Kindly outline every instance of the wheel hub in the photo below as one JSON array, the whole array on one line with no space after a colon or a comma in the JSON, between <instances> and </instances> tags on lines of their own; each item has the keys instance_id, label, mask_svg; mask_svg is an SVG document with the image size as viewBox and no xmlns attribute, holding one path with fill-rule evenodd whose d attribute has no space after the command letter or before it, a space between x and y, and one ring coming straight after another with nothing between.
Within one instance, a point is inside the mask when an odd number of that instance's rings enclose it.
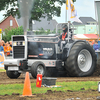
<instances>
[{"instance_id":1,"label":"wheel hub","mask_svg":"<svg viewBox=\"0 0 100 100\"><path fill-rule=\"evenodd\" d=\"M82 54L78 56L80 57L78 59L79 63L83 65L84 64L85 64L86 59L84 55Z\"/></svg>"},{"instance_id":2,"label":"wheel hub","mask_svg":"<svg viewBox=\"0 0 100 100\"><path fill-rule=\"evenodd\" d=\"M89 51L85 49L81 50L78 56L77 60L79 69L84 72L90 71L88 70L91 68L92 62L92 57Z\"/></svg>"},{"instance_id":3,"label":"wheel hub","mask_svg":"<svg viewBox=\"0 0 100 100\"><path fill-rule=\"evenodd\" d=\"M43 76L44 70L42 64L41 66L40 64L37 68L37 74L42 74Z\"/></svg>"}]
</instances>

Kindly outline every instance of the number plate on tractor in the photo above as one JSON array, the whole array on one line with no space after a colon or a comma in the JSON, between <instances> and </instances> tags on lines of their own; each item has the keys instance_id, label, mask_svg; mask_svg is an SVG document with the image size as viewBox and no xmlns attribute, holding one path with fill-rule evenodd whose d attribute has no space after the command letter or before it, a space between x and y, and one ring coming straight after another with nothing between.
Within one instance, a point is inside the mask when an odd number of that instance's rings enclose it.
<instances>
[{"instance_id":1,"label":"number plate on tractor","mask_svg":"<svg viewBox=\"0 0 100 100\"><path fill-rule=\"evenodd\" d=\"M11 71L19 70L19 68L17 67L8 67L8 70Z\"/></svg>"}]
</instances>

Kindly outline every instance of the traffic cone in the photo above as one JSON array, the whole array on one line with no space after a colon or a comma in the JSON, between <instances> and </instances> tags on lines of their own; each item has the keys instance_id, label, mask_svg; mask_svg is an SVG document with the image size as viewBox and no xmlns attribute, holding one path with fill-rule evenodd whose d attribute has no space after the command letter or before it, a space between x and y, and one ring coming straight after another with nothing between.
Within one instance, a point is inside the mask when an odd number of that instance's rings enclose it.
<instances>
[{"instance_id":1,"label":"traffic cone","mask_svg":"<svg viewBox=\"0 0 100 100\"><path fill-rule=\"evenodd\" d=\"M29 72L26 72L25 80L24 84L23 95L21 96L32 96L31 86L30 83Z\"/></svg>"}]
</instances>

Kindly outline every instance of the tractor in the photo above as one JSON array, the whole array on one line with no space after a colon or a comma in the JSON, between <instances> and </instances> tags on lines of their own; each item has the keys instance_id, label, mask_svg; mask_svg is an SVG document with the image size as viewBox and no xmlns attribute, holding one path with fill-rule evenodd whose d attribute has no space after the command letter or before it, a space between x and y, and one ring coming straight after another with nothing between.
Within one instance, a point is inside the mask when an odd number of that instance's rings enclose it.
<instances>
[{"instance_id":1,"label":"tractor","mask_svg":"<svg viewBox=\"0 0 100 100\"><path fill-rule=\"evenodd\" d=\"M96 66L96 56L95 52L93 48L87 41L83 40L74 40L73 37L74 33L73 32L73 28L71 23L60 23L62 24L58 24L56 30L61 29L60 26L64 24L66 24L68 27L68 36L66 40L60 42L60 46L58 45L59 41L59 35L55 34L45 35L34 35L30 34L24 35L17 35L12 36L13 54L13 59L5 60L4 63L5 69L8 77L11 78L18 78L22 72L30 72L33 77L36 78L37 76L37 74L42 74L42 76L66 76L66 74L73 77L81 77L88 76L92 75L95 70ZM72 34L72 38L70 38L69 34Z\"/></svg>"}]
</instances>

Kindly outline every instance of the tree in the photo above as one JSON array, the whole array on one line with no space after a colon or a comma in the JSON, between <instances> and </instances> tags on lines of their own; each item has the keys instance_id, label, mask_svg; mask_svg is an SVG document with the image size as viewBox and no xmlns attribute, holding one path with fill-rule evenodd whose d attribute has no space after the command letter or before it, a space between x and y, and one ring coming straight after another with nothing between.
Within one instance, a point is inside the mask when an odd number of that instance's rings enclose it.
<instances>
[{"instance_id":1,"label":"tree","mask_svg":"<svg viewBox=\"0 0 100 100\"><path fill-rule=\"evenodd\" d=\"M5 29L5 35L2 36L2 39L6 42L11 40L11 36L14 35L23 35L24 33L22 26L21 27L15 28L7 27L9 28Z\"/></svg>"},{"instance_id":2,"label":"tree","mask_svg":"<svg viewBox=\"0 0 100 100\"><path fill-rule=\"evenodd\" d=\"M60 16L60 9L61 7L60 6L65 2L62 0L35 0L35 1L31 14L31 18L34 20L39 20L40 17L46 17L44 16L45 14L49 17L47 18L51 18L53 16L51 15ZM18 8L18 4L17 0L2 0L0 3L0 11L6 9L7 10L7 14L6 12L5 16L9 16L10 15L15 16L17 13L19 16L19 11L20 10L16 9L16 5ZM59 6L55 6L55 2L58 2L59 4ZM11 8L9 9L8 9L10 4Z\"/></svg>"},{"instance_id":3,"label":"tree","mask_svg":"<svg viewBox=\"0 0 100 100\"><path fill-rule=\"evenodd\" d=\"M53 16L60 16L61 9L61 5L67 1L65 0L35 0L35 2L33 8L31 12L31 19L35 20L39 20L41 16L42 17L45 17L46 14L50 20ZM17 0L1 0L0 3L0 11L6 9L7 11L7 13L3 16L9 16L10 15L15 16L17 14L20 18L20 14L18 9L16 9L16 6L19 7L18 4ZM55 2L56 2L60 5L56 6L55 6ZM10 7L12 8L8 9L10 5ZM74 2L77 0L73 0Z\"/></svg>"},{"instance_id":4,"label":"tree","mask_svg":"<svg viewBox=\"0 0 100 100\"><path fill-rule=\"evenodd\" d=\"M73 2L76 2L76 0L73 0Z\"/></svg>"},{"instance_id":5,"label":"tree","mask_svg":"<svg viewBox=\"0 0 100 100\"><path fill-rule=\"evenodd\" d=\"M61 11L61 5L64 3L66 3L66 0L34 0L34 5L31 12L31 17L29 21L29 29L32 30L32 20L38 20L42 17L46 18L45 17L46 15L48 17L48 19L52 19L53 16L58 16L59 18ZM4 17L12 15L13 17L17 15L16 14L20 17L21 17L19 11L18 6L19 8L18 1L16 0L2 0L0 3L0 11L6 9L7 11L7 13L3 15L6 16ZM54 4L56 3L60 4L57 6ZM9 5L11 7L9 10ZM73 0L74 2L77 0Z\"/></svg>"}]
</instances>

